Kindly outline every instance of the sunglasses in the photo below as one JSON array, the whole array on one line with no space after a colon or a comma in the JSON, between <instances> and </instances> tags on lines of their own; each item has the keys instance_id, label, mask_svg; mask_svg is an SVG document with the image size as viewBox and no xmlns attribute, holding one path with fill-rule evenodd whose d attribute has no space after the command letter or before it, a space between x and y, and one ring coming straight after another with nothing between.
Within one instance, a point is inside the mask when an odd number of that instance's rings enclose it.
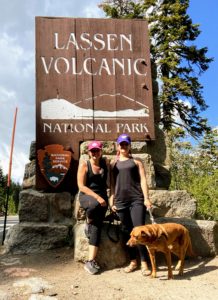
<instances>
[{"instance_id":1,"label":"sunglasses","mask_svg":"<svg viewBox=\"0 0 218 300\"><path fill-rule=\"evenodd\" d=\"M95 148L90 150L91 153L95 153L100 152L100 149Z\"/></svg>"}]
</instances>

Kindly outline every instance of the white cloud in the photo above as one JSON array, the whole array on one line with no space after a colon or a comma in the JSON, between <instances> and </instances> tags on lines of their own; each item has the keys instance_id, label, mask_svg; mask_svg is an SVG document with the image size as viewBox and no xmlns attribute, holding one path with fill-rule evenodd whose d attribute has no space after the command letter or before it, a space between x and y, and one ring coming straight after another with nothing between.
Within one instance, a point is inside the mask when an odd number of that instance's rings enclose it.
<instances>
[{"instance_id":1,"label":"white cloud","mask_svg":"<svg viewBox=\"0 0 218 300\"><path fill-rule=\"evenodd\" d=\"M15 91L10 91L4 88L4 86L0 86L0 103L3 104L8 102L9 99L9 102L11 98L12 102L15 98Z\"/></svg>"},{"instance_id":2,"label":"white cloud","mask_svg":"<svg viewBox=\"0 0 218 300\"><path fill-rule=\"evenodd\" d=\"M103 17L102 13L99 9L98 11L95 5L89 5L91 6L86 6L83 11L85 16L88 18L99 17Z\"/></svg>"},{"instance_id":3,"label":"white cloud","mask_svg":"<svg viewBox=\"0 0 218 300\"><path fill-rule=\"evenodd\" d=\"M174 121L178 124L184 124L183 120L181 119L177 110L175 108L174 110ZM191 108L192 105L191 104L188 100L183 100L185 101L179 100L178 101L178 102L182 102L184 106L188 107L186 108ZM174 126L177 127L177 125Z\"/></svg>"},{"instance_id":4,"label":"white cloud","mask_svg":"<svg viewBox=\"0 0 218 300\"><path fill-rule=\"evenodd\" d=\"M23 1L13 0L9 1L5 0L1 0L0 21L0 105L0 165L3 169L5 175L8 173L8 169L13 121L15 109L18 106L17 122L13 155L12 174L13 180L21 182L23 178L25 165L28 161L30 144L35 138L35 16L85 17L103 17L104 13L96 6L101 0L85 0L81 1L71 0L21 0Z\"/></svg>"},{"instance_id":5,"label":"white cloud","mask_svg":"<svg viewBox=\"0 0 218 300\"><path fill-rule=\"evenodd\" d=\"M28 162L28 158L25 152L20 152L20 150L18 154L17 148L15 143L15 146L13 150L12 164L11 167L11 176L15 182L19 182L21 185L24 173L25 164L29 163ZM8 174L9 168L10 159L10 155L11 147L8 145L4 145L3 148L5 155L4 154L4 159L0 159L0 164L5 172L5 174Z\"/></svg>"}]
</instances>

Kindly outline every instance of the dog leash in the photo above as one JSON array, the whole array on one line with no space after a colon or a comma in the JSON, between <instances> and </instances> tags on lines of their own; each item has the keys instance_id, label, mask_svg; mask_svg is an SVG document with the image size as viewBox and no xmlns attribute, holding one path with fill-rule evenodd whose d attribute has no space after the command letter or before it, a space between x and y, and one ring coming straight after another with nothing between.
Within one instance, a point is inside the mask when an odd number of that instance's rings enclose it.
<instances>
[{"instance_id":1,"label":"dog leash","mask_svg":"<svg viewBox=\"0 0 218 300\"><path fill-rule=\"evenodd\" d=\"M149 214L150 218L152 224L156 224L156 223L152 214L151 209L152 208L149 208L147 209Z\"/></svg>"},{"instance_id":2,"label":"dog leash","mask_svg":"<svg viewBox=\"0 0 218 300\"><path fill-rule=\"evenodd\" d=\"M115 212L109 211L109 214L105 217L105 221L108 221L108 224L106 232L108 236L109 239L114 243L118 243L120 238L119 235L119 223L118 225L119 218L117 214ZM114 229L114 231L115 239L111 234L111 230ZM116 225L115 223L116 220Z\"/></svg>"}]
</instances>

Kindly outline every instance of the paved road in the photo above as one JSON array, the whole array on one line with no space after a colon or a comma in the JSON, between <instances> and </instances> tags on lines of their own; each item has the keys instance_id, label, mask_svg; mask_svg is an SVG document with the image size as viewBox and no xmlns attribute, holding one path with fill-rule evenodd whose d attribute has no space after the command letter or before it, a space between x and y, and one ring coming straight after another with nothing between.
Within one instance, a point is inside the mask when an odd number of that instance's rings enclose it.
<instances>
[{"instance_id":1,"label":"paved road","mask_svg":"<svg viewBox=\"0 0 218 300\"><path fill-rule=\"evenodd\" d=\"M8 228L18 223L19 219L18 221L18 216L16 215L14 216L7 216L6 233L8 229ZM4 216L2 217L1 215L0 220L0 246L2 242L3 233L4 225Z\"/></svg>"}]
</instances>

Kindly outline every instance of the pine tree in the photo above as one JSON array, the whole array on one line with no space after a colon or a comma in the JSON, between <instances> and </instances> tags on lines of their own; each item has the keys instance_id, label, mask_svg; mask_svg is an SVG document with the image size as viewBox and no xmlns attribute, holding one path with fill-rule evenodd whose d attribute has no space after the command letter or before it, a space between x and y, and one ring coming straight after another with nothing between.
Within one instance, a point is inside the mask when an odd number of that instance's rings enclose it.
<instances>
[{"instance_id":1,"label":"pine tree","mask_svg":"<svg viewBox=\"0 0 218 300\"><path fill-rule=\"evenodd\" d=\"M160 120L164 129L168 131L175 126L181 126L192 135L197 137L210 129L205 118L201 117L201 112L206 110L207 106L202 94L203 88L198 79L199 76L208 69L210 62L214 59L205 57L208 50L206 47L198 49L193 43L200 34L199 25L193 23L187 12L189 5L189 0L140 0L136 1L120 0L106 0L99 5L109 17L116 18L143 18L148 19L151 45L151 60L157 65L157 78L161 82L159 98L162 115Z\"/></svg>"},{"instance_id":2,"label":"pine tree","mask_svg":"<svg viewBox=\"0 0 218 300\"><path fill-rule=\"evenodd\" d=\"M3 171L1 167L0 168L0 214L3 210L4 212L4 205L6 193L5 192L5 185L6 181L5 180L5 176L3 175Z\"/></svg>"},{"instance_id":3,"label":"pine tree","mask_svg":"<svg viewBox=\"0 0 218 300\"><path fill-rule=\"evenodd\" d=\"M214 129L206 133L204 137L203 138L202 142L200 144L200 148L204 151L209 155L214 158L218 158L218 129L214 128Z\"/></svg>"},{"instance_id":4,"label":"pine tree","mask_svg":"<svg viewBox=\"0 0 218 300\"><path fill-rule=\"evenodd\" d=\"M179 139L183 134L179 128L171 131L170 139L171 157L172 162L171 171L172 178L170 187L172 190L177 189L181 190L186 189L197 201L197 219L208 219L218 220L218 139L217 130L214 130L204 136L198 144L193 146L190 142L184 141L184 139Z\"/></svg>"},{"instance_id":5,"label":"pine tree","mask_svg":"<svg viewBox=\"0 0 218 300\"><path fill-rule=\"evenodd\" d=\"M209 176L218 170L218 130L214 129L204 135L202 141L200 141L198 149L200 162L201 161L205 161L205 165L201 167L206 171L208 170L208 172Z\"/></svg>"},{"instance_id":6,"label":"pine tree","mask_svg":"<svg viewBox=\"0 0 218 300\"><path fill-rule=\"evenodd\" d=\"M19 199L19 194L21 190L21 187L19 183L16 183L12 181L11 182L9 190L7 190L7 178L8 176L3 174L3 171L0 165L0 215L3 211L4 213L6 208L5 206L6 202L7 192L9 192L9 198L8 209L8 213L17 213L18 209Z\"/></svg>"}]
</instances>

